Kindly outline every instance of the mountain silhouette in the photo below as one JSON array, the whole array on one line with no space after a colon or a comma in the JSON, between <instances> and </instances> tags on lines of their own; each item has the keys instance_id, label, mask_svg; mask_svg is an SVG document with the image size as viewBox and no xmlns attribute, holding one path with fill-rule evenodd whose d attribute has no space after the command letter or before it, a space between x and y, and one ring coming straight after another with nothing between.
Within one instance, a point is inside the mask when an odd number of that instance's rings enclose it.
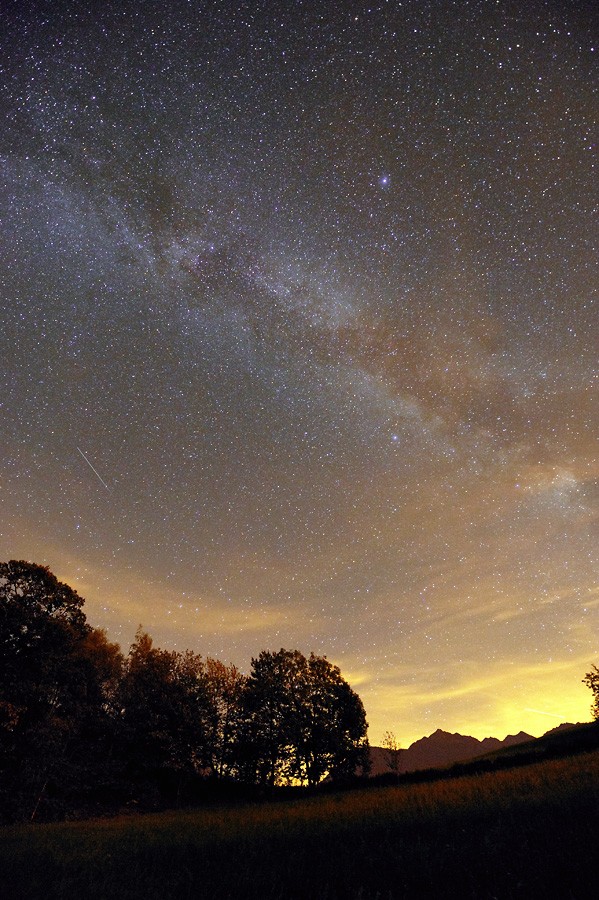
<instances>
[{"instance_id":1,"label":"mountain silhouette","mask_svg":"<svg viewBox=\"0 0 599 900\"><path fill-rule=\"evenodd\" d=\"M503 741L491 736L480 740L470 736L452 733L438 729L432 734L416 741L406 749L398 751L398 772L403 773L450 765L457 762L462 762L499 749L534 740L532 736L522 731L514 735L508 735ZM372 776L383 774L391 770L388 751L380 747L371 747Z\"/></svg>"}]
</instances>

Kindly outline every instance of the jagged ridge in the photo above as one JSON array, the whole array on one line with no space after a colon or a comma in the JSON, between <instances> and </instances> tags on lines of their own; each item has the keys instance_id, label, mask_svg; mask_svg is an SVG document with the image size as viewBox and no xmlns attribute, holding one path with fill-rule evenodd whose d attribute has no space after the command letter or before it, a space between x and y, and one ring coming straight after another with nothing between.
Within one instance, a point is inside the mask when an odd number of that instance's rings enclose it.
<instances>
[{"instance_id":1,"label":"jagged ridge","mask_svg":"<svg viewBox=\"0 0 599 900\"><path fill-rule=\"evenodd\" d=\"M471 736L448 732L438 729L432 734L416 741L406 749L399 751L398 772L403 773L450 765L454 763L466 761L505 748L535 740L533 736L521 731L514 735L509 735L503 740L493 737L489 737L479 740ZM371 747L372 776L379 775L390 771L387 751L380 747ZM564 723L547 734L573 727L570 723Z\"/></svg>"}]
</instances>

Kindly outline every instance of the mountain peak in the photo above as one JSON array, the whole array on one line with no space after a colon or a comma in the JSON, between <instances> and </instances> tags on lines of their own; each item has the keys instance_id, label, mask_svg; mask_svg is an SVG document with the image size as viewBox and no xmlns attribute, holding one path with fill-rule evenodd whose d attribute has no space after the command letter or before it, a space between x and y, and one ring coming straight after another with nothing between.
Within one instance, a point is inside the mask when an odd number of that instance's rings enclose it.
<instances>
[{"instance_id":1,"label":"mountain peak","mask_svg":"<svg viewBox=\"0 0 599 900\"><path fill-rule=\"evenodd\" d=\"M532 740L531 736L523 732L516 735L508 735L504 741L489 736L482 741L471 736L448 732L439 728L429 736L421 738L410 745L407 750L402 750L399 760L399 771L404 772L447 766L454 763L467 761L488 752ZM373 774L380 774L389 770L388 757L384 749L372 747Z\"/></svg>"},{"instance_id":2,"label":"mountain peak","mask_svg":"<svg viewBox=\"0 0 599 900\"><path fill-rule=\"evenodd\" d=\"M398 771L402 773L449 766L455 763L468 761L488 753L509 748L517 745L535 741L534 737L521 730L516 734L506 736L503 741L490 736L480 740L471 736L448 732L439 728L430 735L413 742L406 750L401 750L397 759ZM576 736L576 729L584 729L590 726L596 734L597 722L574 725L570 723L562 723L544 734L539 740L559 741L559 735L564 732L567 739L569 730ZM390 771L388 750L378 747L371 747L372 775L380 775ZM594 736L588 746L596 747Z\"/></svg>"}]
</instances>

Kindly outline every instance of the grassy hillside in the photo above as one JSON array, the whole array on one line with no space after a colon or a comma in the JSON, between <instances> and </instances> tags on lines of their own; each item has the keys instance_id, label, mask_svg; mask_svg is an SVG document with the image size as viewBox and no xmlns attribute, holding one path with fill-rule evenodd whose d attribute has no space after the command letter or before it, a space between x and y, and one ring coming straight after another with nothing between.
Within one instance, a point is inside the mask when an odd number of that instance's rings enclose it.
<instances>
[{"instance_id":1,"label":"grassy hillside","mask_svg":"<svg viewBox=\"0 0 599 900\"><path fill-rule=\"evenodd\" d=\"M56 825L9 827L0 832L0 881L7 897L16 898L137 898L204 898L212 900L290 900L304 898L323 900L391 900L395 898L525 898L558 897L573 900L591 899L596 875L596 838L599 828L599 751L514 769L436 782L340 793L294 801Z\"/></svg>"}]
</instances>

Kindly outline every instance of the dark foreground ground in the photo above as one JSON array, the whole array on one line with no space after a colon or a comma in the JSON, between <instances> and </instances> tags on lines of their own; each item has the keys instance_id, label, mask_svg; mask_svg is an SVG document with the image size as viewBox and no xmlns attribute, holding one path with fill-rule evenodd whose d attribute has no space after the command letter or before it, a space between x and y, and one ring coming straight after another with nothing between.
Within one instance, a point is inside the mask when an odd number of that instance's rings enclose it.
<instances>
[{"instance_id":1,"label":"dark foreground ground","mask_svg":"<svg viewBox=\"0 0 599 900\"><path fill-rule=\"evenodd\" d=\"M276 802L49 825L15 826L0 830L0 896L8 898L84 898L88 900L199 898L214 900L351 900L379 900L440 898L589 900L597 896L597 836L599 832L599 750L505 770L424 783L350 791L282 803Z\"/></svg>"}]
</instances>

